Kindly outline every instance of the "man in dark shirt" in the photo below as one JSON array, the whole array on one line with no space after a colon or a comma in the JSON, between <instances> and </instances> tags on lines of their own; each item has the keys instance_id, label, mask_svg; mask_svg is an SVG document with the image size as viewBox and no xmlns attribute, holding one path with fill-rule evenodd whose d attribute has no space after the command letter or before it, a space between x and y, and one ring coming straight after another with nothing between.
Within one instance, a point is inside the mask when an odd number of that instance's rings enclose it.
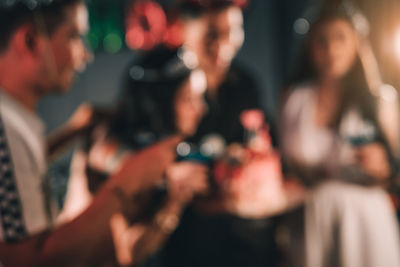
<instances>
[{"instance_id":1,"label":"man in dark shirt","mask_svg":"<svg viewBox=\"0 0 400 267\"><path fill-rule=\"evenodd\" d=\"M222 0L206 2L202 2L187 0L181 6L181 16L184 22L184 47L194 52L198 60L199 67L205 71L208 85L206 99L209 109L192 141L197 142L207 134L214 133L221 135L228 144L234 142L243 143L243 128L240 122L240 114L245 110L262 108L259 88L253 78L238 63L231 63L243 43L244 39L243 19L241 7L245 1L229 0Z\"/></svg>"},{"instance_id":2,"label":"man in dark shirt","mask_svg":"<svg viewBox=\"0 0 400 267\"><path fill-rule=\"evenodd\" d=\"M206 101L208 105L208 110L203 119L196 134L192 140L197 143L207 134L214 133L221 135L228 144L235 142L242 143L245 141L244 130L240 120L240 116L243 111L253 109L262 109L259 89L253 79L237 64L232 64L229 69L221 85L218 87L216 96L206 95Z\"/></svg>"},{"instance_id":3,"label":"man in dark shirt","mask_svg":"<svg viewBox=\"0 0 400 267\"><path fill-rule=\"evenodd\" d=\"M208 110L203 119L195 136L188 141L198 143L206 136L210 134L217 134L224 138L227 144L237 143L246 144L246 134L241 122L241 112L252 109L262 109L260 93L255 80L240 65L233 61L244 40L243 20L241 6L242 1L228 0L204 1L196 1L186 0L181 7L181 16L184 22L184 47L194 52L197 57L199 67L204 70L207 78L208 87L205 99L208 105ZM229 266L233 267L246 266L256 267L261 266L274 266L276 253L273 236L273 224L269 218L255 219L243 218L226 210L211 211L214 201L211 205L195 205L187 210L177 230L172 236L165 249L165 266ZM203 200L202 204L209 200Z\"/></svg>"}]
</instances>

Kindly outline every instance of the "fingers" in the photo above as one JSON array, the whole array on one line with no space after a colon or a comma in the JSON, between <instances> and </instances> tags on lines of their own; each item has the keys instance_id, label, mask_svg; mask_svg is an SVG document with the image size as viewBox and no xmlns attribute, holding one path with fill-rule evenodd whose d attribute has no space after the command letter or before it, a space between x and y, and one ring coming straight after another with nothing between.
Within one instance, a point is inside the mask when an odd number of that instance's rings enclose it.
<instances>
[{"instance_id":1,"label":"fingers","mask_svg":"<svg viewBox=\"0 0 400 267\"><path fill-rule=\"evenodd\" d=\"M196 194L204 195L208 193L209 192L209 188L208 177L207 175L202 175L202 176L196 179L195 178L196 182L194 186L195 187L193 187Z\"/></svg>"},{"instance_id":2,"label":"fingers","mask_svg":"<svg viewBox=\"0 0 400 267\"><path fill-rule=\"evenodd\" d=\"M390 172L390 167L388 158L386 152L384 148L381 144L377 143L373 143L361 147L356 150L355 156L358 163L364 171L373 176L377 178L385 178L389 176Z\"/></svg>"},{"instance_id":3,"label":"fingers","mask_svg":"<svg viewBox=\"0 0 400 267\"><path fill-rule=\"evenodd\" d=\"M129 196L143 190L146 190L153 186L163 179L165 171L175 158L175 148L181 139L179 136L173 136L137 153L125 157L125 159L120 168L112 178L118 186L125 191Z\"/></svg>"},{"instance_id":4,"label":"fingers","mask_svg":"<svg viewBox=\"0 0 400 267\"><path fill-rule=\"evenodd\" d=\"M356 157L359 161L361 164L366 165L372 163L372 164L377 161L381 162L387 160L386 154L382 146L374 143L375 144L371 144L360 147L356 152Z\"/></svg>"},{"instance_id":5,"label":"fingers","mask_svg":"<svg viewBox=\"0 0 400 267\"><path fill-rule=\"evenodd\" d=\"M167 176L169 181L169 193L171 198L179 200L181 202L187 202L191 200L195 194L206 194L208 191L208 168L201 164L190 162L180 162L172 165L167 172Z\"/></svg>"},{"instance_id":6,"label":"fingers","mask_svg":"<svg viewBox=\"0 0 400 267\"><path fill-rule=\"evenodd\" d=\"M69 121L70 126L76 129L80 129L85 127L88 126L92 118L93 114L93 107L88 103L82 103L77 109L72 116Z\"/></svg>"},{"instance_id":7,"label":"fingers","mask_svg":"<svg viewBox=\"0 0 400 267\"><path fill-rule=\"evenodd\" d=\"M166 165L170 164L175 160L176 156L176 146L182 141L182 137L178 135L174 135L174 136L169 137L142 151L138 153L150 157L150 159L155 164L161 165L165 169ZM151 158L153 156L155 157Z\"/></svg>"},{"instance_id":8,"label":"fingers","mask_svg":"<svg viewBox=\"0 0 400 267\"><path fill-rule=\"evenodd\" d=\"M176 146L182 141L184 137L180 135L175 135L168 137L158 143L160 145L166 147L164 148L172 149L175 153Z\"/></svg>"},{"instance_id":9,"label":"fingers","mask_svg":"<svg viewBox=\"0 0 400 267\"><path fill-rule=\"evenodd\" d=\"M126 234L129 227L127 222L123 216L122 214L115 214L111 217L110 222L110 227L114 243L115 251L117 259L120 264L130 264L132 261L132 255L130 249L127 245L128 241L126 238L127 236Z\"/></svg>"},{"instance_id":10,"label":"fingers","mask_svg":"<svg viewBox=\"0 0 400 267\"><path fill-rule=\"evenodd\" d=\"M112 215L110 222L110 227L114 244L116 257L120 265L125 266L132 264L134 260L133 257L133 251L134 247L138 242L140 238L144 235L145 231L145 227L139 224L131 226L129 226L127 221L123 215L119 213Z\"/></svg>"},{"instance_id":11,"label":"fingers","mask_svg":"<svg viewBox=\"0 0 400 267\"><path fill-rule=\"evenodd\" d=\"M168 168L167 173L167 177L171 183L181 183L185 184L186 183L188 184L197 182L198 180L202 180L206 181L208 177L208 168L205 166L200 164L187 162L183 162L185 163L178 163L174 164Z\"/></svg>"}]
</instances>

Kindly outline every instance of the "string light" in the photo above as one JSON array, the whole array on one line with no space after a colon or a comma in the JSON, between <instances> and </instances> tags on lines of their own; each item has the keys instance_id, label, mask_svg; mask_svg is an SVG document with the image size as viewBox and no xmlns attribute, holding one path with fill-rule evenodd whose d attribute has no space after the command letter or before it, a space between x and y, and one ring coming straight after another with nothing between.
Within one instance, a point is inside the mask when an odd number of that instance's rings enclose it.
<instances>
[{"instance_id":1,"label":"string light","mask_svg":"<svg viewBox=\"0 0 400 267\"><path fill-rule=\"evenodd\" d=\"M400 28L396 31L395 36L395 52L398 59L400 60Z\"/></svg>"}]
</instances>

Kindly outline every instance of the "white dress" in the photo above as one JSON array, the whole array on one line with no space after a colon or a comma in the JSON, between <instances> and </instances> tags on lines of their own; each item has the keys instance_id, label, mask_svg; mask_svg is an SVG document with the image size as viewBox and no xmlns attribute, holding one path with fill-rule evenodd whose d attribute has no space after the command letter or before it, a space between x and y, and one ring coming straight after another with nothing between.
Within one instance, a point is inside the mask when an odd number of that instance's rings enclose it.
<instances>
[{"instance_id":1,"label":"white dress","mask_svg":"<svg viewBox=\"0 0 400 267\"><path fill-rule=\"evenodd\" d=\"M394 210L387 193L381 188L377 186L367 186L361 185L362 179L366 179L362 171L358 169L354 163L352 145L345 140L347 135L355 134L368 136L374 133L373 129L368 121L363 121L359 115L352 110L345 114L338 131L315 125L316 95L312 85L304 85L293 91L285 104L282 115L281 144L283 157L288 163L308 169L318 168L324 170L325 177L313 177L324 181L310 191L310 195L305 204L305 229L306 267L328 267L332 266L349 267L400 267L400 244L398 226Z\"/></svg>"}]
</instances>

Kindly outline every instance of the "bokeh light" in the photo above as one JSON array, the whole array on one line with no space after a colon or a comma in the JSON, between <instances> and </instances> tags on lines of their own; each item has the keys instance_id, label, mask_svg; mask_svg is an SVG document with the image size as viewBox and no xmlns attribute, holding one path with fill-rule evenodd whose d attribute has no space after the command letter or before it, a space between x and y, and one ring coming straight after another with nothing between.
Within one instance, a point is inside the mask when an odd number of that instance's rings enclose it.
<instances>
[{"instance_id":1,"label":"bokeh light","mask_svg":"<svg viewBox=\"0 0 400 267\"><path fill-rule=\"evenodd\" d=\"M121 38L118 34L114 33L110 33L106 35L103 41L103 46L105 51L109 53L115 53L119 52L122 47L123 43L122 39Z\"/></svg>"},{"instance_id":2,"label":"bokeh light","mask_svg":"<svg viewBox=\"0 0 400 267\"><path fill-rule=\"evenodd\" d=\"M156 2L148 0L142 0L136 2L131 6L128 9L126 16L126 33L125 37L127 45L132 49L137 50L135 49L149 50L153 48L161 42L167 29L167 20L166 15L161 5Z\"/></svg>"},{"instance_id":3,"label":"bokeh light","mask_svg":"<svg viewBox=\"0 0 400 267\"><path fill-rule=\"evenodd\" d=\"M395 52L398 59L400 60L400 28L396 31L395 36Z\"/></svg>"},{"instance_id":4,"label":"bokeh light","mask_svg":"<svg viewBox=\"0 0 400 267\"><path fill-rule=\"evenodd\" d=\"M310 23L304 18L300 18L295 21L293 26L294 30L297 34L304 35L308 33L310 27Z\"/></svg>"}]
</instances>

